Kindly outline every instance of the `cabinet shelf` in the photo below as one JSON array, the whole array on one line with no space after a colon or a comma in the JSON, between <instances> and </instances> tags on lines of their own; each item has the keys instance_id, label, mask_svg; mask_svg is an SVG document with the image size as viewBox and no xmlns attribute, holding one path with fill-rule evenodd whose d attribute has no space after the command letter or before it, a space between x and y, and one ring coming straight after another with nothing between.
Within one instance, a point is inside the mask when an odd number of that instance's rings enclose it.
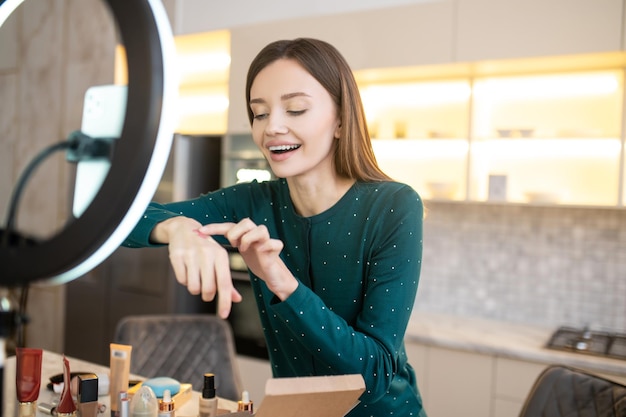
<instances>
[{"instance_id":1,"label":"cabinet shelf","mask_svg":"<svg viewBox=\"0 0 626 417\"><path fill-rule=\"evenodd\" d=\"M623 107L625 65L618 59L606 61L606 54L601 54L597 65L590 64L595 57L587 55L578 62L585 62L584 69L551 67L543 72L469 74L449 80L421 78L412 82L392 83L390 79L377 83L370 79L363 87L366 112L370 121L374 147L380 165L389 175L414 187L427 199L446 199L454 201L500 201L514 203L589 206L622 206L624 191ZM489 188L495 185L501 187L495 192ZM602 67L601 62L610 62L609 67Z\"/></svg>"}]
</instances>

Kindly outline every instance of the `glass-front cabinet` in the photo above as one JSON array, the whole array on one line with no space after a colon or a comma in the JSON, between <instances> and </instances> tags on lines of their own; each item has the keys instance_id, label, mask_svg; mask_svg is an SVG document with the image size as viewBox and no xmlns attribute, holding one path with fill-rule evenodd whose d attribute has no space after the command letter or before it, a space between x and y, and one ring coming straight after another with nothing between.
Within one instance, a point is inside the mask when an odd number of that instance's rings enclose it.
<instances>
[{"instance_id":1,"label":"glass-front cabinet","mask_svg":"<svg viewBox=\"0 0 626 417\"><path fill-rule=\"evenodd\" d=\"M467 139L470 112L469 108L471 91L469 81L464 79L450 79L437 81L389 83L364 87L362 93L370 135L374 138L373 145L379 163L387 174L411 185L417 190L428 190L430 198L465 199L469 143Z\"/></svg>"},{"instance_id":2,"label":"glass-front cabinet","mask_svg":"<svg viewBox=\"0 0 626 417\"><path fill-rule=\"evenodd\" d=\"M620 206L624 205L623 154L624 72L626 68L623 52L582 56L457 65L453 68L413 69L414 80L407 69L395 80L393 71L364 71L357 74L376 155L381 167L394 178L412 185L424 198L466 201L491 201L534 204L557 204L591 206Z\"/></svg>"}]
</instances>

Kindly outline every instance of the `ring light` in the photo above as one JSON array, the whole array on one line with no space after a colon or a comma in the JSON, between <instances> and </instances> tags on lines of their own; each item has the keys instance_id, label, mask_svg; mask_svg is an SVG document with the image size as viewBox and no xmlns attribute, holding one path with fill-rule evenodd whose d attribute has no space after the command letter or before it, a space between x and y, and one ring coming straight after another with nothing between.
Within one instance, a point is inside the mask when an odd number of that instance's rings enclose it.
<instances>
[{"instance_id":1,"label":"ring light","mask_svg":"<svg viewBox=\"0 0 626 417\"><path fill-rule=\"evenodd\" d=\"M121 136L116 144L109 172L96 196L83 214L50 239L27 246L0 248L0 286L19 286L40 280L54 284L62 284L81 276L97 266L119 247L140 218L156 190L166 165L173 137L173 104L176 94L176 77L171 66L174 61L175 49L170 25L162 4L157 0L106 0L117 24L127 53L128 87L127 110ZM0 26L23 0L6 0L0 3Z\"/></svg>"}]
</instances>

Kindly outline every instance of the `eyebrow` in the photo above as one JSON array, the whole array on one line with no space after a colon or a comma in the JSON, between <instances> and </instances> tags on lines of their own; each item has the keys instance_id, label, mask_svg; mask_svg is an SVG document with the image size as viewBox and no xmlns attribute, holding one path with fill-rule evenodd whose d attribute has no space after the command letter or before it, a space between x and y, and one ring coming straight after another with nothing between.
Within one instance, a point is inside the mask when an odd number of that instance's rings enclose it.
<instances>
[{"instance_id":1,"label":"eyebrow","mask_svg":"<svg viewBox=\"0 0 626 417\"><path fill-rule=\"evenodd\" d=\"M283 101L296 97L311 97L310 95L303 92L295 92L293 93L289 93L281 95L281 101ZM263 99L259 98L255 98L250 100L250 104L263 104L267 102Z\"/></svg>"}]
</instances>

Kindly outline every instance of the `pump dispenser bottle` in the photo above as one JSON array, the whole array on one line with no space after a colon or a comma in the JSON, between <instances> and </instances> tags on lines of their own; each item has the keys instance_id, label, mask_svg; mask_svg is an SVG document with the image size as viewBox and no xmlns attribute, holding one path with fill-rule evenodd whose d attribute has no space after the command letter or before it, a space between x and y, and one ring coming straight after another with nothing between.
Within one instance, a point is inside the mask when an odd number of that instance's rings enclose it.
<instances>
[{"instance_id":1,"label":"pump dispenser bottle","mask_svg":"<svg viewBox=\"0 0 626 417\"><path fill-rule=\"evenodd\" d=\"M216 417L218 408L217 405L217 400L215 388L215 375L211 373L204 373L204 382L203 386L202 393L199 400L199 417Z\"/></svg>"}]
</instances>

